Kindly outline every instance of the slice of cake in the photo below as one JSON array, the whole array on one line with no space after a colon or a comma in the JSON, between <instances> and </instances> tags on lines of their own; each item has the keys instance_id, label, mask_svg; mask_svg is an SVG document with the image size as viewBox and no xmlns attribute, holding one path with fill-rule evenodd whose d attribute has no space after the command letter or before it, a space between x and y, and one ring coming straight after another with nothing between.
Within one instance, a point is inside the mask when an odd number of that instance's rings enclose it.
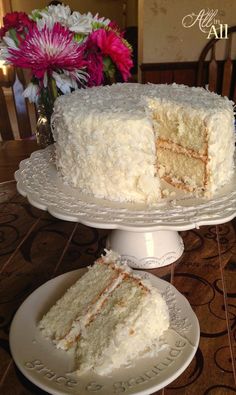
<instances>
[{"instance_id":1,"label":"slice of cake","mask_svg":"<svg viewBox=\"0 0 236 395\"><path fill-rule=\"evenodd\" d=\"M96 262L83 277L79 279L49 311L39 323L39 328L44 336L52 340L58 348L65 350L73 349L75 353L75 361L76 369L79 375L91 370L100 375L109 374L113 369L128 365L138 358L144 356L153 355L159 351L159 338L169 326L169 315L166 303L159 292L147 281L140 280L128 266L121 262L118 256L114 252L110 251Z\"/></svg>"}]
</instances>

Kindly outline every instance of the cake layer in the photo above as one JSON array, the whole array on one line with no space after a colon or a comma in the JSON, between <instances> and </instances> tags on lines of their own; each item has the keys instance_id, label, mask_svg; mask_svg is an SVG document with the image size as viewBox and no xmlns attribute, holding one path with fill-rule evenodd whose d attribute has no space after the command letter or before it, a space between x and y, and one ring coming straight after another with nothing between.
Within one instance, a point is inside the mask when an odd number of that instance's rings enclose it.
<instances>
[{"instance_id":1,"label":"cake layer","mask_svg":"<svg viewBox=\"0 0 236 395\"><path fill-rule=\"evenodd\" d=\"M189 156L182 153L171 151L173 150L160 148L158 151L159 168L159 172L160 176L168 182L177 187L191 191L195 191L200 194L204 189L206 181L207 174L206 173L206 165L204 161L200 159Z\"/></svg>"},{"instance_id":2,"label":"cake layer","mask_svg":"<svg viewBox=\"0 0 236 395\"><path fill-rule=\"evenodd\" d=\"M202 155L206 155L207 151L207 143L208 137L205 117L195 111L193 112L188 109L187 110L180 105L171 102L163 103L158 101L158 99L154 99L149 102L150 107L153 108L152 116L154 129L159 138L160 139L175 143L184 148L192 150Z\"/></svg>"}]
</instances>

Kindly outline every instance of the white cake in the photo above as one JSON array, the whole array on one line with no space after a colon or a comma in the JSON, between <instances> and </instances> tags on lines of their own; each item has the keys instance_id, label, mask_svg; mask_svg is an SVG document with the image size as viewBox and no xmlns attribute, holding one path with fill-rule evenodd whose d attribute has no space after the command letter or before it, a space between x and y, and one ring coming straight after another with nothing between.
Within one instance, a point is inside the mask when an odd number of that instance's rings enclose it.
<instances>
[{"instance_id":1,"label":"white cake","mask_svg":"<svg viewBox=\"0 0 236 395\"><path fill-rule=\"evenodd\" d=\"M56 142L56 162L58 170L64 181L86 194L117 201L126 201L154 203L160 200L163 196L160 180L164 180L175 186L191 192L197 196L212 197L217 189L229 181L233 173L233 159L235 138L234 133L234 124L233 103L226 98L199 88L192 88L182 85L159 85L151 84L145 85L128 83L78 90L71 94L62 96L56 100L53 119L54 138Z\"/></svg>"},{"instance_id":2,"label":"white cake","mask_svg":"<svg viewBox=\"0 0 236 395\"><path fill-rule=\"evenodd\" d=\"M120 263L119 258L114 252L110 251L90 268L87 273L70 288L66 292L39 322L39 328L44 336L54 342L57 348L65 350L73 349L75 356L76 371L80 375L92 370L99 375L109 374L113 369L129 365L138 358L157 354L160 348L159 339L169 325L169 314L167 305L160 293L148 281L144 280L133 274L132 270L125 264Z\"/></svg>"}]
</instances>

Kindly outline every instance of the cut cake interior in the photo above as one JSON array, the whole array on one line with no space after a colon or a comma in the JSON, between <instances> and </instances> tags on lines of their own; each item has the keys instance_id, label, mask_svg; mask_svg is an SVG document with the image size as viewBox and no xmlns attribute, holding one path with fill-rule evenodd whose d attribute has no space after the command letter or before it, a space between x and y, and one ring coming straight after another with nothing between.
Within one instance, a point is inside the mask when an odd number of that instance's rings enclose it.
<instances>
[{"instance_id":1,"label":"cut cake interior","mask_svg":"<svg viewBox=\"0 0 236 395\"><path fill-rule=\"evenodd\" d=\"M208 138L206 125L199 115L193 116L189 115L184 109L172 104L172 112L167 111L164 104L157 106L153 112L153 125L157 136L156 140L157 158L159 176L163 179L175 186L190 191L195 191L202 192L207 184L207 142Z\"/></svg>"},{"instance_id":2,"label":"cut cake interior","mask_svg":"<svg viewBox=\"0 0 236 395\"><path fill-rule=\"evenodd\" d=\"M211 197L219 185L227 178L226 169L230 169L228 177L232 175L232 158L234 147L234 137L232 133L227 132L232 129L232 112L219 109L217 113L213 111L205 112L202 109L198 111L191 108L191 105L173 102L167 100L163 101L152 98L149 102L156 142L157 167L160 178L163 179L174 186L187 191L194 192L196 196L204 195L208 197ZM224 136L223 130L227 130Z\"/></svg>"}]
</instances>

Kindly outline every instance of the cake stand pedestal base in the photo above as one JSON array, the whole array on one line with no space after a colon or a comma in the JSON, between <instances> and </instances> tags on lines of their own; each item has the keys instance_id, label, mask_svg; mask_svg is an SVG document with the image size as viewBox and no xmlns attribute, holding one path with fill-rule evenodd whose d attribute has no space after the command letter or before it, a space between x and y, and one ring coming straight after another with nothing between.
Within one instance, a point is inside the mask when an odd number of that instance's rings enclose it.
<instances>
[{"instance_id":1,"label":"cake stand pedestal base","mask_svg":"<svg viewBox=\"0 0 236 395\"><path fill-rule=\"evenodd\" d=\"M160 230L151 232L138 232L115 229L116 230L112 230L107 240L106 247L115 251L121 255L122 261L126 261L131 268L148 269L160 267L168 265L176 261L182 254L184 250L184 245L182 239L177 231L165 230Z\"/></svg>"}]
</instances>

